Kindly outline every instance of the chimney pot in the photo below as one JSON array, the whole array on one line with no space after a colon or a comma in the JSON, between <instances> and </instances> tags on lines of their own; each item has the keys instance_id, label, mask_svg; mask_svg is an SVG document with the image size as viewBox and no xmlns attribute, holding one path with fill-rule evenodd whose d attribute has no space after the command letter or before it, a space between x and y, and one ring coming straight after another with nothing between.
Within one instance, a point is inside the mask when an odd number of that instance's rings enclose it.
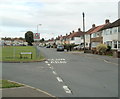
<instances>
[{"instance_id":1,"label":"chimney pot","mask_svg":"<svg viewBox=\"0 0 120 99\"><path fill-rule=\"evenodd\" d=\"M82 31L80 30L82 29L78 28L78 32Z\"/></svg>"},{"instance_id":2,"label":"chimney pot","mask_svg":"<svg viewBox=\"0 0 120 99\"><path fill-rule=\"evenodd\" d=\"M105 23L106 24L110 23L108 18L107 20L106 18Z\"/></svg>"},{"instance_id":3,"label":"chimney pot","mask_svg":"<svg viewBox=\"0 0 120 99\"><path fill-rule=\"evenodd\" d=\"M74 29L72 32L74 33Z\"/></svg>"},{"instance_id":4,"label":"chimney pot","mask_svg":"<svg viewBox=\"0 0 120 99\"><path fill-rule=\"evenodd\" d=\"M95 26L95 24L93 24L92 27L93 29Z\"/></svg>"}]
</instances>

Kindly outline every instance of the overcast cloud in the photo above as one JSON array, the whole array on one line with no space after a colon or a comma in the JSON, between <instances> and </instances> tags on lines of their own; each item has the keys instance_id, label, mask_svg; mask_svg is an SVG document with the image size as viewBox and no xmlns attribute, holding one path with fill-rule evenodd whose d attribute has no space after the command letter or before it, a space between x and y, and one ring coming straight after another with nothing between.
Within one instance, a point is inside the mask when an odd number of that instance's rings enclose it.
<instances>
[{"instance_id":1,"label":"overcast cloud","mask_svg":"<svg viewBox=\"0 0 120 99\"><path fill-rule=\"evenodd\" d=\"M118 1L120 0L83 0L85 1L79 0L32 0L1 0L0 3L0 10L1 14L0 15L1 23L1 27L0 34L2 34L2 37L24 37L25 32L30 30L34 32L35 34L37 31L37 26L38 24L42 24L42 26L39 26L39 33L41 33L41 38L45 38L48 39L55 36L68 34L73 30L77 31L78 27L82 29L82 12L85 12L85 24L86 30L90 29L92 25L93 24L100 25L105 23L105 19L110 19L110 22L112 22L118 19Z\"/></svg>"}]
</instances>

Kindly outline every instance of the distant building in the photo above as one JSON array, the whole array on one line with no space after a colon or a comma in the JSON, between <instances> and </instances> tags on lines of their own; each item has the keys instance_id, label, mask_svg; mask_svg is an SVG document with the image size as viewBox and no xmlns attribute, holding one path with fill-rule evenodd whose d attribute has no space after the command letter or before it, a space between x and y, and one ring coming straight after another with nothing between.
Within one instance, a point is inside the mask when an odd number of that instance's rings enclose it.
<instances>
[{"instance_id":1,"label":"distant building","mask_svg":"<svg viewBox=\"0 0 120 99\"><path fill-rule=\"evenodd\" d=\"M77 32L74 32L74 31L66 38L69 40L69 44L78 44L82 45L84 43L83 38L84 33L80 30L80 27Z\"/></svg>"}]
</instances>

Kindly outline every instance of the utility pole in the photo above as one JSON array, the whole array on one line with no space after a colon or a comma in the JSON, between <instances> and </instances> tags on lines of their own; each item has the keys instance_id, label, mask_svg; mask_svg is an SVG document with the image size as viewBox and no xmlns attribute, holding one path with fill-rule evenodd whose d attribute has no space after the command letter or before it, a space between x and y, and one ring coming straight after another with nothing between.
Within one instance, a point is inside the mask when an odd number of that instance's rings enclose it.
<instances>
[{"instance_id":1,"label":"utility pole","mask_svg":"<svg viewBox=\"0 0 120 99\"><path fill-rule=\"evenodd\" d=\"M85 52L85 16L84 12L82 13L83 17L83 32L84 34L83 33L84 45L84 54Z\"/></svg>"}]
</instances>

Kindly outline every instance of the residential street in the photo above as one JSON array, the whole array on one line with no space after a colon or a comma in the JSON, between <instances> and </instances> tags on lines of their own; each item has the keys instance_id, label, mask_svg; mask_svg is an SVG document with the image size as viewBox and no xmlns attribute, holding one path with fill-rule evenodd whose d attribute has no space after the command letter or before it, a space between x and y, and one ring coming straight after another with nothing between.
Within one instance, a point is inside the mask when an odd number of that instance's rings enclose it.
<instances>
[{"instance_id":1,"label":"residential street","mask_svg":"<svg viewBox=\"0 0 120 99\"><path fill-rule=\"evenodd\" d=\"M39 48L40 52L44 53L45 56L47 60L42 62L32 63L3 63L2 66L2 73L3 79L6 79L19 82L40 89L58 97L117 97L118 95L118 72L117 59L113 59L113 61L109 62L102 59L104 58L95 58L94 55L90 56L86 54L73 54L69 52L57 52L56 49L48 48Z\"/></svg>"}]
</instances>

